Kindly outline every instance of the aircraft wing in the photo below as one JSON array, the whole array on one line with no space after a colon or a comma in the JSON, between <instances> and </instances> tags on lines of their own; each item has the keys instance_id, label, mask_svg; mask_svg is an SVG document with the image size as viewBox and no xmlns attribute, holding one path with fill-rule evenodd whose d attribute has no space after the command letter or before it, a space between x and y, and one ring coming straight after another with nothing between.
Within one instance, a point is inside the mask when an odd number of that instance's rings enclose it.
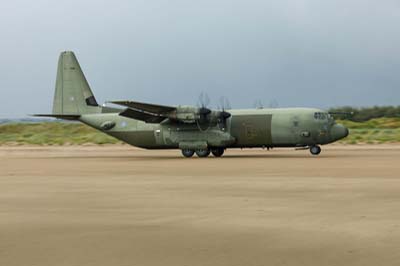
<instances>
[{"instance_id":1,"label":"aircraft wing","mask_svg":"<svg viewBox=\"0 0 400 266\"><path fill-rule=\"evenodd\" d=\"M166 117L161 115L153 114L146 112L136 110L134 109L128 108L118 114L125 117L126 117L135 119L143 121L147 123L160 123L168 117Z\"/></svg>"},{"instance_id":2,"label":"aircraft wing","mask_svg":"<svg viewBox=\"0 0 400 266\"><path fill-rule=\"evenodd\" d=\"M149 113L152 114L156 114L161 115L169 113L176 110L176 107L160 105L146 103L130 101L111 101L111 103L123 106L136 110Z\"/></svg>"}]
</instances>

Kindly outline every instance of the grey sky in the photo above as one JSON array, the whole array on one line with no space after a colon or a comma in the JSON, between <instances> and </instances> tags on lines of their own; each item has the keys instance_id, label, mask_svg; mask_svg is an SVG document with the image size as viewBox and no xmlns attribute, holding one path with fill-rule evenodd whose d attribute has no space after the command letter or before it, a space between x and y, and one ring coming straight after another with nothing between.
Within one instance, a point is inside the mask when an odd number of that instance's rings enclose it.
<instances>
[{"instance_id":1,"label":"grey sky","mask_svg":"<svg viewBox=\"0 0 400 266\"><path fill-rule=\"evenodd\" d=\"M223 95L229 98L233 107L251 107L256 99L261 99L266 106L275 99L281 106L301 106L326 107L342 105L400 105L400 1L336 0L332 1L310 0L243 1L223 0L190 1L186 0L123 1L79 0L60 1L44 0L14 0L0 2L0 117L19 117L32 113L47 113L51 111L58 54L63 50L74 50L98 101L121 99L132 99L163 104L195 104L201 91L207 92L215 106L219 97Z\"/></svg>"}]
</instances>

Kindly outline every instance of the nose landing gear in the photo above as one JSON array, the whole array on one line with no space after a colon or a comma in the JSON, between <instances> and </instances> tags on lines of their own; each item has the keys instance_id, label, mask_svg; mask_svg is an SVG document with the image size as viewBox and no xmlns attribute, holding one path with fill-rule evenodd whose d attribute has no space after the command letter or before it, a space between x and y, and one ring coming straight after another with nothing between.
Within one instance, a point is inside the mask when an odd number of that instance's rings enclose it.
<instances>
[{"instance_id":1,"label":"nose landing gear","mask_svg":"<svg viewBox=\"0 0 400 266\"><path fill-rule=\"evenodd\" d=\"M319 155L321 151L321 150L320 146L316 145L315 146L311 146L310 149L310 153L313 155Z\"/></svg>"}]
</instances>

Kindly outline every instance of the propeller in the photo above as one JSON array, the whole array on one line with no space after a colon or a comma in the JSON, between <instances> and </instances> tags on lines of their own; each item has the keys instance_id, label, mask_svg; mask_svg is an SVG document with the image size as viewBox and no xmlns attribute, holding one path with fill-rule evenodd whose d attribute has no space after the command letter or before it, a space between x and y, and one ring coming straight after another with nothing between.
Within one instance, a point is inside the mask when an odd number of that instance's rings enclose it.
<instances>
[{"instance_id":1,"label":"propeller","mask_svg":"<svg viewBox=\"0 0 400 266\"><path fill-rule=\"evenodd\" d=\"M226 120L231 117L231 115L230 113L225 110L227 110L231 109L231 106L229 101L227 97L222 96L221 98L220 96L220 104L218 109L222 110L218 112L218 123L220 126L220 128L224 129L226 126Z\"/></svg>"},{"instance_id":2,"label":"propeller","mask_svg":"<svg viewBox=\"0 0 400 266\"><path fill-rule=\"evenodd\" d=\"M231 109L231 106L228 98L224 96L223 96L221 97L220 97L219 101L220 103L219 108L223 110L227 110Z\"/></svg>"},{"instance_id":3,"label":"propeller","mask_svg":"<svg viewBox=\"0 0 400 266\"><path fill-rule=\"evenodd\" d=\"M230 110L231 108L230 102L229 101L227 97L222 96L221 98L220 96L220 104L219 109L221 109L220 114L220 118L224 120L225 120L231 116L231 114L225 110Z\"/></svg>"},{"instance_id":4,"label":"propeller","mask_svg":"<svg viewBox=\"0 0 400 266\"><path fill-rule=\"evenodd\" d=\"M279 104L277 100L275 99L273 99L269 104L269 108L278 108L279 106Z\"/></svg>"},{"instance_id":5,"label":"propeller","mask_svg":"<svg viewBox=\"0 0 400 266\"><path fill-rule=\"evenodd\" d=\"M198 123L203 124L205 124L209 119L208 120L208 115L212 112L208 107L210 103L210 99L207 93L203 92L201 92L199 96L198 103L198 111L199 118Z\"/></svg>"},{"instance_id":6,"label":"propeller","mask_svg":"<svg viewBox=\"0 0 400 266\"><path fill-rule=\"evenodd\" d=\"M197 105L201 108L206 108L208 107L210 103L210 99L207 93L203 92L201 92L198 98L198 103Z\"/></svg>"},{"instance_id":7,"label":"propeller","mask_svg":"<svg viewBox=\"0 0 400 266\"><path fill-rule=\"evenodd\" d=\"M231 109L229 100L225 97L220 97L218 108L218 111L213 111L208 107L210 103L210 97L205 93L203 92L199 95L197 107L197 111L198 119L196 120L198 125L201 130L206 130L211 124L216 122L222 130L226 127L226 120L232 115L225 110Z\"/></svg>"},{"instance_id":8,"label":"propeller","mask_svg":"<svg viewBox=\"0 0 400 266\"><path fill-rule=\"evenodd\" d=\"M198 102L199 112L200 115L207 115L212 112L211 111L208 107L210 103L210 99L207 93L201 92L199 96Z\"/></svg>"},{"instance_id":9,"label":"propeller","mask_svg":"<svg viewBox=\"0 0 400 266\"><path fill-rule=\"evenodd\" d=\"M253 105L254 107L254 108L258 109L262 109L264 108L264 104L263 104L262 100L258 99L256 100L255 100Z\"/></svg>"}]
</instances>

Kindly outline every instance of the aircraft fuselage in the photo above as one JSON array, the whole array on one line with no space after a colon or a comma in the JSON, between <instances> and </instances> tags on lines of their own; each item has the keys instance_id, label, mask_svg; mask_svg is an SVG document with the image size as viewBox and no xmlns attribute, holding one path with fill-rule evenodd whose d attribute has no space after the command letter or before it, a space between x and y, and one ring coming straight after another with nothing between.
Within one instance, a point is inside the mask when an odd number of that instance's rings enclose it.
<instances>
[{"instance_id":1,"label":"aircraft fuselage","mask_svg":"<svg viewBox=\"0 0 400 266\"><path fill-rule=\"evenodd\" d=\"M82 115L80 121L133 146L149 149L177 149L186 144L191 145L202 145L206 143L208 147L238 148L255 147L300 147L331 143L347 136L349 131L344 126L335 123L332 117L322 110L310 108L276 108L274 109L259 109L229 110L232 116L227 121L225 127L218 125L205 125L165 122L167 123L154 124L120 116L116 113L102 113ZM103 129L106 122L114 124L112 129Z\"/></svg>"}]
</instances>

